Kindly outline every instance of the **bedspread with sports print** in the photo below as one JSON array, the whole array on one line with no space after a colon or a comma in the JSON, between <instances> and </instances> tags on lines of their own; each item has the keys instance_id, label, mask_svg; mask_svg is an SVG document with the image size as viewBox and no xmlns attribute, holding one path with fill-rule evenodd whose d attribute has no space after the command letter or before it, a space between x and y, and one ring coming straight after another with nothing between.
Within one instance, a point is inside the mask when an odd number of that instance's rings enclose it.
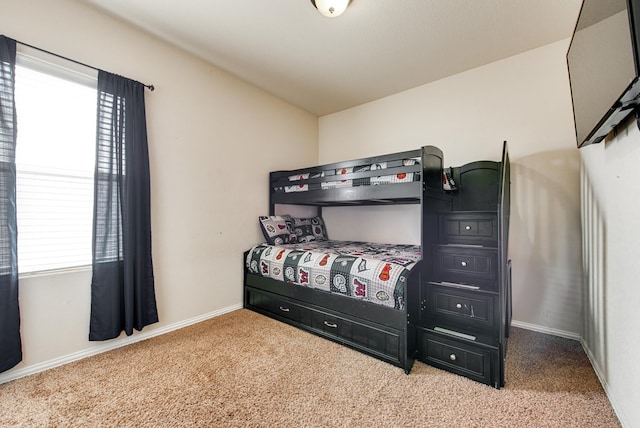
<instances>
[{"instance_id":1,"label":"bedspread with sports print","mask_svg":"<svg viewBox=\"0 0 640 428\"><path fill-rule=\"evenodd\" d=\"M264 243L253 247L247 256L246 265L249 272L300 286L310 287L403 310L405 306L405 289L410 271L422 257L420 246L412 245L395 245L348 241L325 240L275 246Z\"/></svg>"}]
</instances>

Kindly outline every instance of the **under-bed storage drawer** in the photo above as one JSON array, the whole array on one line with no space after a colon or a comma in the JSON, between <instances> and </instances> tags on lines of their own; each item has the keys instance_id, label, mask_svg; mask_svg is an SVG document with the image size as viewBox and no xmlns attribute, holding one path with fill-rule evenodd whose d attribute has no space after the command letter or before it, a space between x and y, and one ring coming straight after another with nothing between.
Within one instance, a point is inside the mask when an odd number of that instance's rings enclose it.
<instances>
[{"instance_id":1,"label":"under-bed storage drawer","mask_svg":"<svg viewBox=\"0 0 640 428\"><path fill-rule=\"evenodd\" d=\"M498 266L498 258L497 249L478 247L470 248L462 246L451 245L436 246L434 258L434 276L438 281L467 284L474 284L481 288L494 290L497 288Z\"/></svg>"},{"instance_id":2,"label":"under-bed storage drawer","mask_svg":"<svg viewBox=\"0 0 640 428\"><path fill-rule=\"evenodd\" d=\"M247 294L246 298L249 305L257 308L262 309L279 316L290 320L298 322L302 319L309 319L306 308L300 306L283 297L269 293L265 293L255 290L244 290Z\"/></svg>"},{"instance_id":3,"label":"under-bed storage drawer","mask_svg":"<svg viewBox=\"0 0 640 428\"><path fill-rule=\"evenodd\" d=\"M267 312L276 316L277 318L319 335L376 356L398 365L403 361L405 345L402 332L386 326L377 327L373 325L358 321L356 317L351 317L300 302L285 297L249 287L245 287L246 298L245 302L249 308Z\"/></svg>"},{"instance_id":4,"label":"under-bed storage drawer","mask_svg":"<svg viewBox=\"0 0 640 428\"><path fill-rule=\"evenodd\" d=\"M473 244L491 247L497 247L498 238L497 217L496 213L482 212L471 212L469 213L439 214L439 242L447 244Z\"/></svg>"},{"instance_id":5,"label":"under-bed storage drawer","mask_svg":"<svg viewBox=\"0 0 640 428\"><path fill-rule=\"evenodd\" d=\"M380 329L351 320L330 314L322 311L314 310L312 316L312 328L322 335L330 336L343 343L373 352L396 361L400 361L400 336L399 332L389 331Z\"/></svg>"},{"instance_id":6,"label":"under-bed storage drawer","mask_svg":"<svg viewBox=\"0 0 640 428\"><path fill-rule=\"evenodd\" d=\"M474 346L465 341L453 339L444 338L429 331L424 329L419 329L419 355L421 360L436 367L462 375L483 383L492 385L492 359L497 358L497 353L491 349L480 346Z\"/></svg>"}]
</instances>

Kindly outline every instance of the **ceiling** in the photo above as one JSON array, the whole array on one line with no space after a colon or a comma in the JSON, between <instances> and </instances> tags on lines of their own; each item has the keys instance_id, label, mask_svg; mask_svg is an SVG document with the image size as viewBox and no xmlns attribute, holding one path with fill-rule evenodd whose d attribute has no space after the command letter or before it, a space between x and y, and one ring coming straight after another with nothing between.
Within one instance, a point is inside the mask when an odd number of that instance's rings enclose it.
<instances>
[{"instance_id":1,"label":"ceiling","mask_svg":"<svg viewBox=\"0 0 640 428\"><path fill-rule=\"evenodd\" d=\"M317 116L333 113L418 86L566 38L571 36L580 8L581 0L353 0L343 15L335 18L324 17L306 0L82 0L150 32L287 101Z\"/></svg>"}]
</instances>

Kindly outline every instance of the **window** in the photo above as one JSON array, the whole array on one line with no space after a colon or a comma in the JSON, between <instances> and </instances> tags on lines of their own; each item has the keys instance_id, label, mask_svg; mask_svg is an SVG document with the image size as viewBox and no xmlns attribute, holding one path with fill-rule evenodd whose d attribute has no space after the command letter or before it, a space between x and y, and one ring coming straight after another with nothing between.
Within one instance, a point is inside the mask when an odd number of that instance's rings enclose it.
<instances>
[{"instance_id":1,"label":"window","mask_svg":"<svg viewBox=\"0 0 640 428\"><path fill-rule=\"evenodd\" d=\"M20 274L46 271L91 265L91 256L93 209L93 178L95 166L96 112L96 76L91 77L56 65L19 54L16 75L15 93L18 129L16 152L18 245L18 269Z\"/></svg>"}]
</instances>

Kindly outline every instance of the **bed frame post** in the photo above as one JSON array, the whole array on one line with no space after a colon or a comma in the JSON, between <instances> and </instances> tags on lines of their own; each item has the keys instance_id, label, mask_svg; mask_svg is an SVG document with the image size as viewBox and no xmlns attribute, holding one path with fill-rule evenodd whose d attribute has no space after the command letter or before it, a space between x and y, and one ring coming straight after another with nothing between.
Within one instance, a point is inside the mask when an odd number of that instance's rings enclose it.
<instances>
[{"instance_id":1,"label":"bed frame post","mask_svg":"<svg viewBox=\"0 0 640 428\"><path fill-rule=\"evenodd\" d=\"M268 191L269 199L269 216L274 216L275 214L275 205L273 201L273 194L274 190L273 188L274 176L273 178L274 173L272 171L269 175L269 184L268 182L269 187Z\"/></svg>"},{"instance_id":2,"label":"bed frame post","mask_svg":"<svg viewBox=\"0 0 640 428\"><path fill-rule=\"evenodd\" d=\"M442 191L443 187L442 177L443 163L443 154L441 150L433 146L422 146L423 184L423 189L438 192Z\"/></svg>"},{"instance_id":3,"label":"bed frame post","mask_svg":"<svg viewBox=\"0 0 640 428\"><path fill-rule=\"evenodd\" d=\"M414 360L417 356L418 348L416 326L420 323L422 277L428 277L431 263L425 261L430 255L426 254L429 243L427 239L436 235L437 231L437 220L435 214L439 207L451 205L447 203L448 197L443 191L442 175L443 167L443 152L435 146L424 146L421 150L421 160L422 170L421 174L422 186L420 194L421 214L420 237L423 259L417 263L409 279L406 294L407 325L406 336L406 353L405 372L409 373Z\"/></svg>"},{"instance_id":4,"label":"bed frame post","mask_svg":"<svg viewBox=\"0 0 640 428\"><path fill-rule=\"evenodd\" d=\"M447 199L443 191L443 153L439 148L432 146L424 146L422 149L422 178L421 211L422 215L421 228L421 246L423 250L423 258L425 250L428 246L427 239L437 233L437 227L433 212L434 214L445 203Z\"/></svg>"}]
</instances>

